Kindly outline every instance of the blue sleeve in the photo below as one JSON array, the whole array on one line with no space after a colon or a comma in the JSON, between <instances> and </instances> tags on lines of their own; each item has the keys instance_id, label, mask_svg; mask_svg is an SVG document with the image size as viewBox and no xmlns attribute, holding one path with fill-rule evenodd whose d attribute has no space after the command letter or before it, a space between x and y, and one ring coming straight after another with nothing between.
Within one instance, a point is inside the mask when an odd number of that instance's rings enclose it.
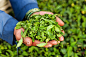
<instances>
[{"instance_id":1,"label":"blue sleeve","mask_svg":"<svg viewBox=\"0 0 86 57\"><path fill-rule=\"evenodd\" d=\"M10 2L12 6L15 16L15 17L18 21L22 21L27 11L34 8L38 8L37 1L35 0L10 0Z\"/></svg>"},{"instance_id":2,"label":"blue sleeve","mask_svg":"<svg viewBox=\"0 0 86 57\"><path fill-rule=\"evenodd\" d=\"M18 21L9 15L5 13L5 12L0 10L0 38L6 41L12 45L13 45L13 41L14 39L13 38L14 28L16 25L16 24Z\"/></svg>"}]
</instances>

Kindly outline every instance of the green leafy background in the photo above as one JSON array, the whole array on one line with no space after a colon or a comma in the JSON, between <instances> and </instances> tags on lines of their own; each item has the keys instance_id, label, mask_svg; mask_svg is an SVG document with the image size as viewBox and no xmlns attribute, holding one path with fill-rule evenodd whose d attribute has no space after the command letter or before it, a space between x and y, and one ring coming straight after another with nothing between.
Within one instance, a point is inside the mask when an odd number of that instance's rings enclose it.
<instances>
[{"instance_id":1,"label":"green leafy background","mask_svg":"<svg viewBox=\"0 0 86 57\"><path fill-rule=\"evenodd\" d=\"M23 44L21 47L21 48L23 51L22 53L19 49L19 57L86 57L86 0L37 0L38 2L39 8L43 11L48 11L52 12L59 15L57 16L62 19L64 21L65 25L64 24L63 28L65 32L64 38L65 37L64 41L61 42L61 43L54 46L50 48L42 48L33 46L29 47L28 47ZM16 45L11 46L10 44L6 42L1 39L0 40L0 57L17 57L17 52ZM14 15L12 11L10 14L11 15L13 16Z\"/></svg>"}]
</instances>

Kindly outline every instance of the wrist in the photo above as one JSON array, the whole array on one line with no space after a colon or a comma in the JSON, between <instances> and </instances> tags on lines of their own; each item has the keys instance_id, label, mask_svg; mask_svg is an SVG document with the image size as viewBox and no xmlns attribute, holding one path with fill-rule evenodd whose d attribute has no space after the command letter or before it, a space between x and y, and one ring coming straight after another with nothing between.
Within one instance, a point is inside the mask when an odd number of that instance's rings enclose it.
<instances>
[{"instance_id":1,"label":"wrist","mask_svg":"<svg viewBox=\"0 0 86 57\"><path fill-rule=\"evenodd\" d=\"M41 10L37 8L35 8L30 10L26 13L24 20L25 19L29 19L29 18L33 13L38 12Z\"/></svg>"}]
</instances>

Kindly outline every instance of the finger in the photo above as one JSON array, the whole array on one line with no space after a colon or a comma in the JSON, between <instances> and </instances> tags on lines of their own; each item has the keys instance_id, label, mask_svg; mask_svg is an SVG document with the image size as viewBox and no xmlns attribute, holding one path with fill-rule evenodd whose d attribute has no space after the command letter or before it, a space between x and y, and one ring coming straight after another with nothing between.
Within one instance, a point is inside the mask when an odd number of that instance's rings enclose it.
<instances>
[{"instance_id":1,"label":"finger","mask_svg":"<svg viewBox=\"0 0 86 57\"><path fill-rule=\"evenodd\" d=\"M32 39L29 37L25 37L24 42L25 45L28 46L32 46Z\"/></svg>"},{"instance_id":2,"label":"finger","mask_svg":"<svg viewBox=\"0 0 86 57\"><path fill-rule=\"evenodd\" d=\"M53 16L53 13L52 12L40 11L41 12L36 12L33 14L38 14L42 15L47 14L52 14Z\"/></svg>"},{"instance_id":3,"label":"finger","mask_svg":"<svg viewBox=\"0 0 86 57\"><path fill-rule=\"evenodd\" d=\"M56 17L56 23L57 21L60 26L64 26L64 23L60 18Z\"/></svg>"},{"instance_id":4,"label":"finger","mask_svg":"<svg viewBox=\"0 0 86 57\"><path fill-rule=\"evenodd\" d=\"M21 35L19 31L21 30L17 31L17 33L15 35L17 41L19 41L21 39Z\"/></svg>"},{"instance_id":5,"label":"finger","mask_svg":"<svg viewBox=\"0 0 86 57\"><path fill-rule=\"evenodd\" d=\"M53 16L53 13L51 12L42 11L41 10L40 15L48 14L52 14Z\"/></svg>"},{"instance_id":6,"label":"finger","mask_svg":"<svg viewBox=\"0 0 86 57\"><path fill-rule=\"evenodd\" d=\"M47 43L49 43L53 45L56 45L60 43L60 41L52 40Z\"/></svg>"},{"instance_id":7,"label":"finger","mask_svg":"<svg viewBox=\"0 0 86 57\"><path fill-rule=\"evenodd\" d=\"M44 43L46 42L41 42L37 40L35 40L32 44L34 46L38 46L36 45L40 43ZM52 47L52 44L48 43L46 44L48 45L43 46L47 48L48 47Z\"/></svg>"},{"instance_id":8,"label":"finger","mask_svg":"<svg viewBox=\"0 0 86 57\"><path fill-rule=\"evenodd\" d=\"M32 43L33 46L37 46L37 44L42 43L40 41L36 40Z\"/></svg>"},{"instance_id":9,"label":"finger","mask_svg":"<svg viewBox=\"0 0 86 57\"><path fill-rule=\"evenodd\" d=\"M62 36L60 37L59 38L60 41L64 41L64 37Z\"/></svg>"},{"instance_id":10,"label":"finger","mask_svg":"<svg viewBox=\"0 0 86 57\"><path fill-rule=\"evenodd\" d=\"M16 31L15 27L14 30L14 36L16 32Z\"/></svg>"},{"instance_id":11,"label":"finger","mask_svg":"<svg viewBox=\"0 0 86 57\"><path fill-rule=\"evenodd\" d=\"M52 47L52 44L50 43L46 43L48 44L44 46L45 48Z\"/></svg>"},{"instance_id":12,"label":"finger","mask_svg":"<svg viewBox=\"0 0 86 57\"><path fill-rule=\"evenodd\" d=\"M18 42L21 38L21 29L24 33L24 29L22 28L18 29L15 29L15 35L17 41L18 39Z\"/></svg>"},{"instance_id":13,"label":"finger","mask_svg":"<svg viewBox=\"0 0 86 57\"><path fill-rule=\"evenodd\" d=\"M47 14L52 14L53 16L53 13L52 12L40 11L41 12L36 12L33 14L38 14L42 15ZM64 26L64 23L60 18L56 17L56 23L57 21L60 26Z\"/></svg>"},{"instance_id":14,"label":"finger","mask_svg":"<svg viewBox=\"0 0 86 57\"><path fill-rule=\"evenodd\" d=\"M57 41L58 45L60 42L61 41Z\"/></svg>"}]
</instances>

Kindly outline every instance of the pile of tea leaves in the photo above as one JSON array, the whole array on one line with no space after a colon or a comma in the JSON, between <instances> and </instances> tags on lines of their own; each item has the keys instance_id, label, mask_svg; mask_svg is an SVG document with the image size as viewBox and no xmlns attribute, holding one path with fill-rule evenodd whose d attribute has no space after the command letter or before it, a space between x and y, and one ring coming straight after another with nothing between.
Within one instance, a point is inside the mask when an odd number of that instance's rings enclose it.
<instances>
[{"instance_id":1,"label":"pile of tea leaves","mask_svg":"<svg viewBox=\"0 0 86 57\"><path fill-rule=\"evenodd\" d=\"M60 24L59 26L57 21L56 23L56 16L57 14L52 15L50 14L47 14L43 15L33 15L28 19L30 20L22 21L21 21L16 24L16 28L14 29L18 29L23 28L25 29L24 33L22 32L21 31L22 37L23 38L24 38L28 36L28 37L32 38L33 43L35 39L36 41L36 39L39 40L41 41L39 42L46 42L46 43L51 40L57 40L55 41L59 40L59 36L60 37L64 34L61 32L62 28L60 26Z\"/></svg>"}]
</instances>

